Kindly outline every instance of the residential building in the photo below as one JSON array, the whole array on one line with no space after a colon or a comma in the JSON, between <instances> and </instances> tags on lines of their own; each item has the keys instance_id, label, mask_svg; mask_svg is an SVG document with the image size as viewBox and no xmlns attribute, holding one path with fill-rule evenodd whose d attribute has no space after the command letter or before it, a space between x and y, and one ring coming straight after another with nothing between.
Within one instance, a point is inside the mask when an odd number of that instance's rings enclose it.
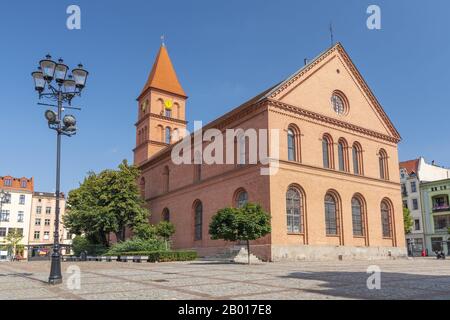
<instances>
[{"instance_id":1,"label":"residential building","mask_svg":"<svg viewBox=\"0 0 450 320\"><path fill-rule=\"evenodd\" d=\"M186 128L187 96L178 79L165 46L161 47L147 81L138 99L138 119L136 125L136 146L134 150L134 161L142 173L139 182L148 209L152 212L151 223L167 220L175 224L176 232L172 240L174 249L195 249L202 255L209 255L228 250L236 244L209 238L208 227L212 218L221 208L232 206L241 206L247 202L259 203L271 216L272 233L252 243L251 252L263 260L382 258L406 255L398 163L399 134L343 47L337 43L289 77L203 127L203 132L214 128L217 139L229 129L254 129L260 132L264 129L280 133L269 143L267 163L260 157L256 163L249 160L250 145L256 145L249 135L235 136L234 151L221 145L214 152L224 151L236 160L231 164L210 163L178 164L173 161L173 153L184 143L194 142L182 152L191 161L212 146L212 139L195 145L195 133L180 141ZM212 108L217 101L210 101Z\"/></svg>"},{"instance_id":2,"label":"residential building","mask_svg":"<svg viewBox=\"0 0 450 320\"><path fill-rule=\"evenodd\" d=\"M29 226L30 231L29 234L30 257L43 256L47 257L51 252L51 248L54 241L54 236L56 212L56 193L40 192L34 192L33 196ZM63 254L66 250L66 246L71 244L72 235L66 230L61 222L60 222L59 227L60 242L63 246L62 249ZM66 202L65 199L65 195L61 192L60 199L60 221L61 221L65 213Z\"/></svg>"},{"instance_id":3,"label":"residential building","mask_svg":"<svg viewBox=\"0 0 450 320\"><path fill-rule=\"evenodd\" d=\"M0 191L3 191L7 194L5 202L0 203L0 244L7 244L5 239L8 233L16 230L23 235L23 237L19 244L26 246L28 241L29 233L30 214L32 202L32 197L34 186L33 178L28 178L24 177L20 178L16 178L11 176L0 177ZM26 247L24 251L17 252L14 254L26 257L27 253ZM5 254L0 259L6 259Z\"/></svg>"},{"instance_id":4,"label":"residential building","mask_svg":"<svg viewBox=\"0 0 450 320\"><path fill-rule=\"evenodd\" d=\"M421 193L423 205L423 213L425 229L425 244L429 255L433 255L434 252L439 251L443 251L448 255L450 255L450 190L450 179L445 179L431 182L426 182L421 184Z\"/></svg>"},{"instance_id":5,"label":"residential building","mask_svg":"<svg viewBox=\"0 0 450 320\"><path fill-rule=\"evenodd\" d=\"M426 211L422 203L421 194L421 190L423 183L435 181L443 179L450 178L450 170L436 165L433 161L430 165L422 156L421 158L400 162L400 176L403 207L409 208L413 221L412 231L406 235L406 240L409 252L412 255L421 255L423 251L428 246L425 246L425 224L423 212Z\"/></svg>"}]
</instances>

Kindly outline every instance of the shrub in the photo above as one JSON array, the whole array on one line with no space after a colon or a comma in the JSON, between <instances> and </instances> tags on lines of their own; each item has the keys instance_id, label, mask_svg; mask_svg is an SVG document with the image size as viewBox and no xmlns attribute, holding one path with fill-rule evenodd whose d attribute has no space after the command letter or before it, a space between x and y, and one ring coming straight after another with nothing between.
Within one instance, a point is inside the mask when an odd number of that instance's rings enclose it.
<instances>
[{"instance_id":1,"label":"shrub","mask_svg":"<svg viewBox=\"0 0 450 320\"><path fill-rule=\"evenodd\" d=\"M149 239L145 240L137 238L118 243L114 244L107 253L110 255L117 255L132 252L143 252L160 251L164 251L166 247L164 241L157 239Z\"/></svg>"},{"instance_id":2,"label":"shrub","mask_svg":"<svg viewBox=\"0 0 450 320\"><path fill-rule=\"evenodd\" d=\"M74 253L74 255L79 256L80 256L83 251L86 251L88 255L100 255L104 253L108 249L104 246L99 244L94 244L90 243L88 239L83 236L76 236L72 241L72 249Z\"/></svg>"},{"instance_id":3,"label":"shrub","mask_svg":"<svg viewBox=\"0 0 450 320\"><path fill-rule=\"evenodd\" d=\"M159 262L182 261L191 261L197 259L197 252L193 251L135 251L128 252L122 252L119 254L113 254L109 252L105 255L110 256L118 255L116 256L147 256L149 262Z\"/></svg>"}]
</instances>

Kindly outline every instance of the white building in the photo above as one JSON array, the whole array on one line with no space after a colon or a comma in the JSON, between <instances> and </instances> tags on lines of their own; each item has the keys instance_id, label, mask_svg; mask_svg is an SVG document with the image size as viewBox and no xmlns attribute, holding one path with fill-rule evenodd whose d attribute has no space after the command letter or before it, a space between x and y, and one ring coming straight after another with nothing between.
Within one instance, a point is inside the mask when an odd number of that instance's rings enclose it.
<instances>
[{"instance_id":1,"label":"white building","mask_svg":"<svg viewBox=\"0 0 450 320\"><path fill-rule=\"evenodd\" d=\"M16 178L9 176L0 177L0 191L2 191L6 194L4 199L0 200L0 238L1 254L0 259L6 259L5 252L6 239L7 234L15 230L24 235L20 243L24 246L24 252L15 252L23 257L27 257L26 246L28 243L29 234L30 216L32 203L33 189L33 178Z\"/></svg>"},{"instance_id":2,"label":"white building","mask_svg":"<svg viewBox=\"0 0 450 320\"><path fill-rule=\"evenodd\" d=\"M399 166L400 171L403 206L409 208L414 223L411 233L406 235L408 249L414 251L414 255L419 255L425 247L424 245L425 241L424 233L425 233L423 213L423 206L421 202L421 183L427 182L431 182L450 178L450 169L440 167L434 164L428 164L422 156L418 159L401 162Z\"/></svg>"}]
</instances>

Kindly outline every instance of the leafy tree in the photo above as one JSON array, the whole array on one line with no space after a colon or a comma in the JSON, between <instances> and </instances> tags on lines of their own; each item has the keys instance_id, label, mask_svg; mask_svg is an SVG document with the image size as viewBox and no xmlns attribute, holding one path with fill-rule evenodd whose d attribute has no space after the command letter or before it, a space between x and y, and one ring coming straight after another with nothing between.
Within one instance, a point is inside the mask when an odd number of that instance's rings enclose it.
<instances>
[{"instance_id":1,"label":"leafy tree","mask_svg":"<svg viewBox=\"0 0 450 320\"><path fill-rule=\"evenodd\" d=\"M144 240L147 240L156 238L157 234L156 226L152 225L148 223L144 222L136 226L133 230L134 237Z\"/></svg>"},{"instance_id":2,"label":"leafy tree","mask_svg":"<svg viewBox=\"0 0 450 320\"><path fill-rule=\"evenodd\" d=\"M414 223L412 217L408 208L403 208L403 212L404 228L405 234L409 234L411 232L413 224Z\"/></svg>"},{"instance_id":3,"label":"leafy tree","mask_svg":"<svg viewBox=\"0 0 450 320\"><path fill-rule=\"evenodd\" d=\"M168 245L170 238L175 232L175 225L170 222L165 221L161 221L160 223L156 225L156 235L164 239L166 245L166 249L168 249Z\"/></svg>"},{"instance_id":4,"label":"leafy tree","mask_svg":"<svg viewBox=\"0 0 450 320\"><path fill-rule=\"evenodd\" d=\"M14 230L10 230L5 239L8 250L12 250L11 251L14 256L17 254L17 250L20 245L19 243L23 238L23 234L18 231L17 229L12 229Z\"/></svg>"},{"instance_id":5,"label":"leafy tree","mask_svg":"<svg viewBox=\"0 0 450 320\"><path fill-rule=\"evenodd\" d=\"M242 208L226 208L219 210L217 214L213 217L209 227L209 232L213 240L222 239L226 241L246 241L248 254L248 264L250 264L250 241L259 239L271 232L270 219L270 215L264 211L259 204L248 203Z\"/></svg>"},{"instance_id":6,"label":"leafy tree","mask_svg":"<svg viewBox=\"0 0 450 320\"><path fill-rule=\"evenodd\" d=\"M138 186L136 182L140 174L136 166L129 165L125 159L119 166L117 170L105 170L97 174L91 171L80 186L80 187L70 192L68 199L68 211L64 217L64 225L72 233L79 235L84 234L90 243L97 243L109 246L108 236L111 232L115 234L119 242L125 240L125 232L126 228L132 228L148 220L148 212L143 206L143 202Z\"/></svg>"}]
</instances>

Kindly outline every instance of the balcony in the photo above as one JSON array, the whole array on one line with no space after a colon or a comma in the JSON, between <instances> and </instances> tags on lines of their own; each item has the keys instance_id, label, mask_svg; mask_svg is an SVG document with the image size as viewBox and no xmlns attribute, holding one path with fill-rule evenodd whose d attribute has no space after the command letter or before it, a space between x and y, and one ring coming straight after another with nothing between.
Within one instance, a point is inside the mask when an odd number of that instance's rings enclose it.
<instances>
[{"instance_id":1,"label":"balcony","mask_svg":"<svg viewBox=\"0 0 450 320\"><path fill-rule=\"evenodd\" d=\"M450 205L436 205L438 206L433 206L432 211L433 213L437 213L442 212L450 211Z\"/></svg>"}]
</instances>

